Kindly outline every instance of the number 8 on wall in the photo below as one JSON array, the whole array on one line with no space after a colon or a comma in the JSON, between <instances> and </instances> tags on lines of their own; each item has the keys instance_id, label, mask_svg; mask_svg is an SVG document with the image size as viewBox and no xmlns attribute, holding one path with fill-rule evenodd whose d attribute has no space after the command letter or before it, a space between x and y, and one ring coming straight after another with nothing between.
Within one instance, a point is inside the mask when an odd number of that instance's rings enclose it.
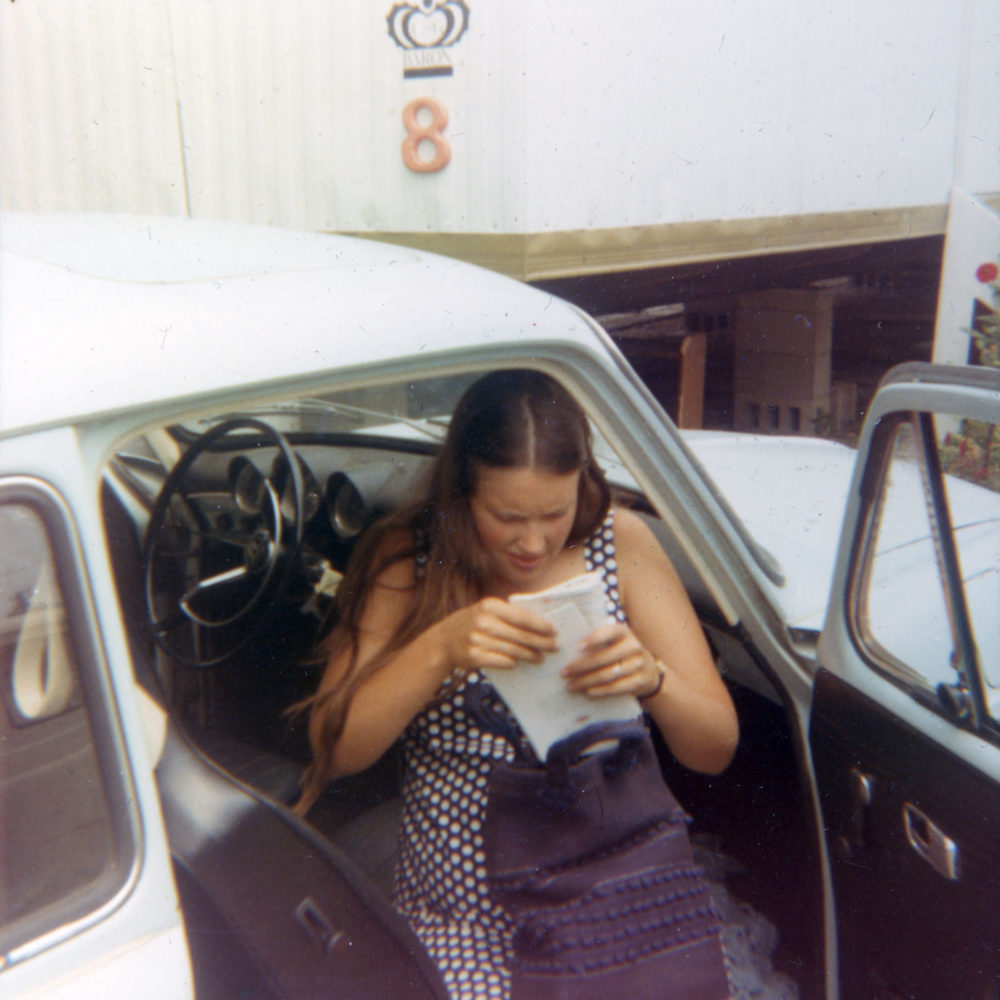
<instances>
[{"instance_id":1,"label":"number 8 on wall","mask_svg":"<svg viewBox=\"0 0 1000 1000\"><path fill-rule=\"evenodd\" d=\"M449 120L447 109L438 99L430 97L419 97L409 102L403 110L402 119L408 134L402 145L402 158L405 166L412 171L419 173L430 173L440 171L451 161L451 145L444 132ZM430 122L422 124L420 119L429 112ZM428 158L423 158L432 148L434 154Z\"/></svg>"}]
</instances>

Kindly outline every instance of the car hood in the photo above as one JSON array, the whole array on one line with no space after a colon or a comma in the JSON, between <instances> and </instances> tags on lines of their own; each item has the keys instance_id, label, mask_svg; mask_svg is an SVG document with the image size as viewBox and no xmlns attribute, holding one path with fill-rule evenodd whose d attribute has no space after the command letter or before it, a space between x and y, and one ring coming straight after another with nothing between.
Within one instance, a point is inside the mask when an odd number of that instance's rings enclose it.
<instances>
[{"instance_id":1,"label":"car hood","mask_svg":"<svg viewBox=\"0 0 1000 1000\"><path fill-rule=\"evenodd\" d=\"M776 558L785 577L783 586L771 585L771 598L788 627L819 631L823 624L856 452L848 446L825 439L709 431L683 431L682 436L753 537Z\"/></svg>"}]
</instances>

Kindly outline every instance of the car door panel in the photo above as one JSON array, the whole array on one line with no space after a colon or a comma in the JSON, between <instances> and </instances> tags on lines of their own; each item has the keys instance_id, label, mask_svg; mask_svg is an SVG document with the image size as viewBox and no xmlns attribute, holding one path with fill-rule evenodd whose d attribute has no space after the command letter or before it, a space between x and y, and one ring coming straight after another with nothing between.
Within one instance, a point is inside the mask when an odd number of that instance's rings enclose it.
<instances>
[{"instance_id":1,"label":"car door panel","mask_svg":"<svg viewBox=\"0 0 1000 1000\"><path fill-rule=\"evenodd\" d=\"M997 820L1000 815L1000 791L991 778L927 740L924 734L825 669L817 677L810 737L821 798L838 918L840 989L843 998L941 998L996 998L1000 981L1000 875Z\"/></svg>"},{"instance_id":2,"label":"car door panel","mask_svg":"<svg viewBox=\"0 0 1000 1000\"><path fill-rule=\"evenodd\" d=\"M171 724L157 775L184 913L198 995L255 996L263 1000L325 996L366 998L405 997L415 1000L443 1000L446 994L439 972L407 923L345 855L287 810L237 782L212 763Z\"/></svg>"},{"instance_id":3,"label":"car door panel","mask_svg":"<svg viewBox=\"0 0 1000 1000\"><path fill-rule=\"evenodd\" d=\"M137 994L128 985L141 982L144 997L190 997L190 965L152 778L141 773L146 732L138 726L125 730L125 714L132 706L116 701L107 639L95 626L95 605L79 541L78 528L65 495L53 485L29 476L6 476L0 479L0 996L89 997ZM51 434L37 451L58 454ZM140 968L156 962L158 975L151 982Z\"/></svg>"},{"instance_id":4,"label":"car door panel","mask_svg":"<svg viewBox=\"0 0 1000 1000\"><path fill-rule=\"evenodd\" d=\"M809 740L821 805L834 899L840 996L846 1000L995 1000L1000 994L1000 739L997 703L990 708L987 667L994 644L987 631L997 628L996 607L984 615L984 592L997 585L1000 495L981 483L955 477L943 461L965 419L1000 423L1000 372L912 364L890 373L873 402L860 443L814 683Z\"/></svg>"}]
</instances>

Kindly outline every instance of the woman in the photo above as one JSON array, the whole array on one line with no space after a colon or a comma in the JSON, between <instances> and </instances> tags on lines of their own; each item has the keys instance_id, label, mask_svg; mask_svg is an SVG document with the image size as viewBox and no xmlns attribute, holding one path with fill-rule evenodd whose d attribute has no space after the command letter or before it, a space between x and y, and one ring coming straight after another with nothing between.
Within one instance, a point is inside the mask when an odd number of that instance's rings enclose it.
<instances>
[{"instance_id":1,"label":"woman","mask_svg":"<svg viewBox=\"0 0 1000 1000\"><path fill-rule=\"evenodd\" d=\"M490 897L481 849L487 778L495 762L515 757L511 741L481 725L470 707L474 688L505 711L482 674L487 668L512 670L540 660L559 645L555 630L545 619L506 600L514 593L538 591L593 569L601 570L612 621L593 631L564 672L566 688L596 699L624 693L636 696L681 764L713 774L726 768L736 748L738 729L735 711L680 580L652 533L633 512L610 508L608 487L593 458L588 421L573 399L554 380L534 371L503 371L488 375L469 388L456 410L425 501L377 525L358 549L338 592L339 623L327 642L328 665L312 706L309 729L315 755L299 808L307 810L329 779L367 768L404 733L407 762L396 903L436 960L453 997L506 997L513 927L507 914Z\"/></svg>"}]
</instances>

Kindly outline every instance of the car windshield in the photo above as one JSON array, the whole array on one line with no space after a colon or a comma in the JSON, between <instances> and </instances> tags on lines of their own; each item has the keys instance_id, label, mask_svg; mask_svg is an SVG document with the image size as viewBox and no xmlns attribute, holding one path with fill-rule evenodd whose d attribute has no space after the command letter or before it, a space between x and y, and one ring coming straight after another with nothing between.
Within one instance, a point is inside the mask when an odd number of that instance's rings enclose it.
<instances>
[{"instance_id":1,"label":"car windshield","mask_svg":"<svg viewBox=\"0 0 1000 1000\"><path fill-rule=\"evenodd\" d=\"M443 440L452 413L462 393L477 376L470 374L382 384L272 403L255 408L241 407L238 415L266 420L284 434L390 434L394 436L414 436L436 442ZM223 413L184 424L180 431L200 435L210 426L236 414Z\"/></svg>"},{"instance_id":2,"label":"car windshield","mask_svg":"<svg viewBox=\"0 0 1000 1000\"><path fill-rule=\"evenodd\" d=\"M262 419L286 435L373 436L436 445L444 440L451 416L463 392L481 373L471 372L383 383L264 404L258 407L242 407L237 415ZM783 586L783 573L774 556L755 539L731 507L727 497L707 473L698 456L685 446L688 460L713 494L725 516L729 519L755 559L774 584ZM612 484L630 492L639 492L634 477L596 427L592 426L595 455ZM173 430L176 435L189 441L202 434L210 427L237 414L221 413L180 425Z\"/></svg>"}]
</instances>

